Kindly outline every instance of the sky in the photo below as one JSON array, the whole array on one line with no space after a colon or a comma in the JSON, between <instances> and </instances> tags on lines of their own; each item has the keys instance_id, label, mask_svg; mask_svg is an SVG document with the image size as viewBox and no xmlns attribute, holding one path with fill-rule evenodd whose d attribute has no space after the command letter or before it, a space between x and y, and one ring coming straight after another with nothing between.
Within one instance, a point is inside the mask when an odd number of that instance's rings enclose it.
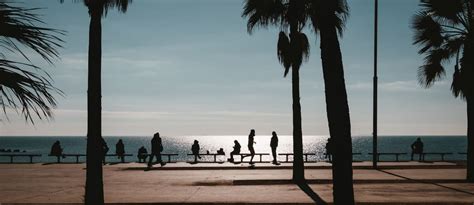
<instances>
[{"instance_id":1,"label":"sky","mask_svg":"<svg viewBox=\"0 0 474 205\"><path fill-rule=\"evenodd\" d=\"M257 29L250 35L246 29L246 20L241 17L243 0L134 0L125 14L112 9L102 21L103 31L102 84L103 136L148 136L158 131L163 135L246 135L251 128L256 129L257 134L270 135L273 130L282 135L292 134L291 73L287 78L283 78L283 67L278 63L276 52L278 28ZM379 0L379 65L379 135L466 135L466 102L454 98L450 90L453 65L446 65L447 76L428 90L418 84L417 70L424 60L417 52L417 47L412 45L413 33L410 27L410 20L419 8L417 0ZM8 120L1 114L0 136L25 135L86 136L87 120L87 60L89 17L86 7L73 1L35 0L19 4L28 7L38 7L46 26L66 31L64 48L60 49L60 58L51 65L32 53L32 60L50 73L56 86L65 93L65 97L57 96L58 105L54 112L54 120L37 122L33 125L9 111ZM350 13L341 41L341 45L353 135L371 135L372 131L373 17L373 0L349 0ZM328 130L319 44L319 40L310 29L305 29L312 46L310 58L300 69L302 117L304 135L328 135Z\"/></svg>"}]
</instances>

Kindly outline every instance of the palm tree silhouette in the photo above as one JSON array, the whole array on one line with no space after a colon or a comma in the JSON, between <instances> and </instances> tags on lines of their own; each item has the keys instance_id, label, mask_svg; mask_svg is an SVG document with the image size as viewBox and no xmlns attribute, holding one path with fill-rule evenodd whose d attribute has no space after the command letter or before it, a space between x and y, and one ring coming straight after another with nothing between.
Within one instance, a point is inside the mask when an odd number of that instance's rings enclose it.
<instances>
[{"instance_id":1,"label":"palm tree silhouette","mask_svg":"<svg viewBox=\"0 0 474 205\"><path fill-rule=\"evenodd\" d=\"M304 181L304 167L302 157L302 137L299 86L299 69L303 61L309 57L309 42L302 31L307 23L311 23L314 32L320 36L322 65L325 84L327 112L330 135L338 149L333 152L333 195L335 204L354 204L354 200L352 180L352 146L349 110L345 85L341 52L338 38L342 33L348 12L347 4L345 0L328 1L324 0L246 0L242 17L248 17L247 28L250 34L255 27L263 27L276 26L280 28L277 53L281 64L285 67L285 76L292 67L293 105L293 146L295 157L293 168L293 181ZM289 39L286 33L289 29Z\"/></svg>"},{"instance_id":2,"label":"palm tree silhouette","mask_svg":"<svg viewBox=\"0 0 474 205\"><path fill-rule=\"evenodd\" d=\"M466 100L467 104L468 126L467 138L468 142L467 153L467 180L474 183L474 55L474 19L472 10L474 2L467 0L452 0L448 1L436 0L422 0L420 4L421 10L413 17L412 26L415 32L414 37L414 44L421 46L419 53L425 55L425 62L419 69L418 75L420 83L427 88L431 86L438 80L444 77L446 71L443 64L450 59L455 59L455 63L452 82L451 89L455 97L459 97Z\"/></svg>"},{"instance_id":3,"label":"palm tree silhouette","mask_svg":"<svg viewBox=\"0 0 474 205\"><path fill-rule=\"evenodd\" d=\"M291 67L292 73L292 87L293 109L293 150L294 154L293 171L293 180L298 183L305 181L304 174L301 116L299 80L299 70L303 61L308 59L310 49L308 40L305 34L301 32L305 25L307 17L304 11L306 5L301 1L290 0L289 2L268 0L246 0L242 16L248 18L247 28L250 35L254 28L261 26L266 28L271 25L278 26L280 29L277 47L277 55L280 62L284 68L284 76L286 77Z\"/></svg>"},{"instance_id":4,"label":"palm tree silhouette","mask_svg":"<svg viewBox=\"0 0 474 205\"><path fill-rule=\"evenodd\" d=\"M333 185L333 195L335 204L354 204L352 165L352 148L351 131L350 116L345 83L341 51L338 38L342 33L349 10L345 0L312 0L309 9L309 14L313 28L316 34L319 34L323 74L324 78L326 102L326 106L330 136L334 144L337 149L334 149L332 163Z\"/></svg>"},{"instance_id":5,"label":"palm tree silhouette","mask_svg":"<svg viewBox=\"0 0 474 205\"><path fill-rule=\"evenodd\" d=\"M101 66L102 44L102 34L101 19L106 16L109 9L117 9L121 12L125 13L131 0L82 0L82 1L88 9L90 17L89 38L88 65L88 102L87 145L87 160L86 164L87 168L86 175L85 200L85 204L104 204L103 180L102 163L102 156L103 150L102 143L103 141L101 131Z\"/></svg>"},{"instance_id":6,"label":"palm tree silhouette","mask_svg":"<svg viewBox=\"0 0 474 205\"><path fill-rule=\"evenodd\" d=\"M44 24L37 14L34 13L37 9L26 8L17 6L6 2L0 2L0 46L8 52L22 56L28 62L19 62L6 59L5 53L0 52L0 105L8 120L7 108L14 109L24 117L26 121L34 123L33 116L37 116L40 119L48 119L52 118L52 108L56 107L56 100L54 99L53 92L62 95L61 91L52 85L52 80L47 72L32 63L27 55L21 48L29 48L39 55L46 61L52 65L53 59L58 58L58 53L57 49L61 47L63 41L58 37L65 33L59 30L37 26L34 24Z\"/></svg>"}]
</instances>

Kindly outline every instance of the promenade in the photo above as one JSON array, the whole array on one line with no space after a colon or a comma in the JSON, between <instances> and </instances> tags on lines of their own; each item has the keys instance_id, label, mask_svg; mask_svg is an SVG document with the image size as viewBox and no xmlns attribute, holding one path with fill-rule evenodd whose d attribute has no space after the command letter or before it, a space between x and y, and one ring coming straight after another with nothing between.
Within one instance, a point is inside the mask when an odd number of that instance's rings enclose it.
<instances>
[{"instance_id":1,"label":"promenade","mask_svg":"<svg viewBox=\"0 0 474 205\"><path fill-rule=\"evenodd\" d=\"M171 163L162 168L157 167L145 172L145 164L132 163L110 164L104 166L104 186L106 203L111 204L189 203L214 204L228 203L233 204L313 204L318 197L328 203L332 203L332 185L330 163L315 163L307 164L306 175L308 186L299 186L291 183L291 163L284 163L280 166L274 166L268 163L256 164L255 168L251 168L246 164L213 164L207 163L192 165L185 163ZM357 204L474 204L474 184L464 182L465 174L465 167L447 162L429 163L407 162L381 162L379 170L369 169L370 162L354 163L354 187ZM83 201L85 174L85 164L0 164L0 201L1 205L15 203L79 203Z\"/></svg>"}]
</instances>

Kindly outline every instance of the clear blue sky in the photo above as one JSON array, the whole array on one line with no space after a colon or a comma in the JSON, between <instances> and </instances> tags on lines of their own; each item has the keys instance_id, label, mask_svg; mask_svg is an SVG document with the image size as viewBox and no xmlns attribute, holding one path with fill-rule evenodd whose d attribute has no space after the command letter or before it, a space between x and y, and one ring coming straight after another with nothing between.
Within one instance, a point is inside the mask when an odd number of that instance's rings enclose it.
<instances>
[{"instance_id":1,"label":"clear blue sky","mask_svg":"<svg viewBox=\"0 0 474 205\"><path fill-rule=\"evenodd\" d=\"M257 30L250 36L246 31L246 21L241 16L243 2L239 0L134 0L126 14L111 10L103 22L103 135L150 135L157 131L165 135L246 135L250 128L255 128L259 134L270 134L273 129L280 134L292 134L291 94L291 77L283 78L283 68L278 63L276 55L277 29ZM464 135L466 131L466 118L465 103L451 95L449 88L453 66L447 66L447 77L430 89L424 89L417 82L417 68L422 64L422 56L417 54L417 48L411 44L413 34L410 28L410 19L417 10L418 0L379 0L379 77L380 83L379 104L379 131L381 135L415 134L438 135ZM55 119L50 122L37 122L35 126L26 123L14 114L9 114L10 122L0 123L0 135L86 135L87 52L89 15L83 4L67 1L63 4L53 0L25 1L24 6L45 8L39 11L49 26L67 31L65 48L60 50L62 58L52 66L42 62L37 56L33 61L47 69L55 80L55 85L67 94L64 98L58 97L59 106L55 111ZM370 135L372 130L373 8L373 0L353 0L349 2L351 12L341 43L351 117L353 135ZM312 45L310 61L301 67L301 98L303 121L303 134L324 135L328 133L323 82L318 39L307 29Z\"/></svg>"}]
</instances>

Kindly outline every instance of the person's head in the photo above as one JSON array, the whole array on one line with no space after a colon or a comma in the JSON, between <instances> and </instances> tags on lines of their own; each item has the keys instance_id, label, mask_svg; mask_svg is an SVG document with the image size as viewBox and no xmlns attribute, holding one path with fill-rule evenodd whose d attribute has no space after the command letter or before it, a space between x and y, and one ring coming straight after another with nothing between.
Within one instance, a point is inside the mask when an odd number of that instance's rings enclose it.
<instances>
[{"instance_id":1,"label":"person's head","mask_svg":"<svg viewBox=\"0 0 474 205\"><path fill-rule=\"evenodd\" d=\"M123 143L122 139L119 139L119 143Z\"/></svg>"},{"instance_id":2,"label":"person's head","mask_svg":"<svg viewBox=\"0 0 474 205\"><path fill-rule=\"evenodd\" d=\"M234 144L238 144L238 141L236 140L234 140Z\"/></svg>"},{"instance_id":3,"label":"person's head","mask_svg":"<svg viewBox=\"0 0 474 205\"><path fill-rule=\"evenodd\" d=\"M255 135L255 130L253 129L250 130L250 135Z\"/></svg>"},{"instance_id":4,"label":"person's head","mask_svg":"<svg viewBox=\"0 0 474 205\"><path fill-rule=\"evenodd\" d=\"M198 144L199 143L198 140L194 140L194 144Z\"/></svg>"},{"instance_id":5,"label":"person's head","mask_svg":"<svg viewBox=\"0 0 474 205\"><path fill-rule=\"evenodd\" d=\"M272 136L277 136L276 132L274 130L272 133Z\"/></svg>"},{"instance_id":6,"label":"person's head","mask_svg":"<svg viewBox=\"0 0 474 205\"><path fill-rule=\"evenodd\" d=\"M60 141L58 140L54 143L56 144L60 144Z\"/></svg>"},{"instance_id":7,"label":"person's head","mask_svg":"<svg viewBox=\"0 0 474 205\"><path fill-rule=\"evenodd\" d=\"M160 136L159 132L157 132L154 134L154 138L158 137L159 138Z\"/></svg>"},{"instance_id":8,"label":"person's head","mask_svg":"<svg viewBox=\"0 0 474 205\"><path fill-rule=\"evenodd\" d=\"M421 137L420 139L418 136L417 141L421 141Z\"/></svg>"}]
</instances>

